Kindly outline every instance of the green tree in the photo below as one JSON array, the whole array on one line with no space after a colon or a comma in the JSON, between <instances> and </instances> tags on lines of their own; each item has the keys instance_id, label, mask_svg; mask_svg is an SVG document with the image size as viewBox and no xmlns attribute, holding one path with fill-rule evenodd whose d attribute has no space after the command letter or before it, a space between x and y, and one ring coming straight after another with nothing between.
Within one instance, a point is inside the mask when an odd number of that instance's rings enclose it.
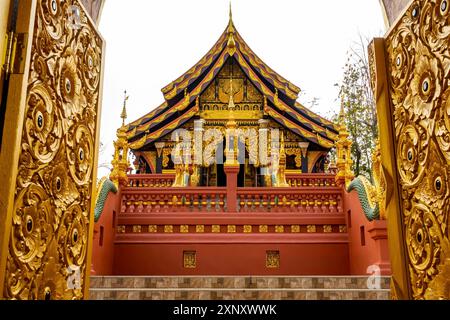
<instances>
[{"instance_id":1,"label":"green tree","mask_svg":"<svg viewBox=\"0 0 450 320\"><path fill-rule=\"evenodd\" d=\"M368 40L363 40L360 36L360 42L352 46L348 54L348 58L344 68L343 80L339 86L340 90L339 96L344 107L346 124L352 141L353 170L356 176L363 175L372 180L372 175L371 171L372 165L372 154L378 134L376 108L373 93L370 82L370 72L367 54Z\"/></svg>"}]
</instances>

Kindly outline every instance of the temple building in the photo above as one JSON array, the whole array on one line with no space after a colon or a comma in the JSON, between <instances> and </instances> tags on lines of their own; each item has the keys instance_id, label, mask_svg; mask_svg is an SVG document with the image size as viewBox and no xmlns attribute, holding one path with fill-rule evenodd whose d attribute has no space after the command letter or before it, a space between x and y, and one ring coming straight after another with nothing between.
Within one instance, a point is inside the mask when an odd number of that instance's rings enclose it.
<instances>
[{"instance_id":1,"label":"temple building","mask_svg":"<svg viewBox=\"0 0 450 320\"><path fill-rule=\"evenodd\" d=\"M195 162L193 151L191 155L194 166L190 166L189 186L226 186L226 181L223 165L226 160L226 143L225 139L229 125L236 126L240 131L238 149L241 156L240 167L237 183L239 187L268 186L279 182L264 179L268 174L261 157L257 153L262 151L262 144L258 147L258 140L270 139L269 129L277 129L278 135L284 137L284 145L287 172L298 173L324 172L328 153L333 146L338 134L335 124L315 114L296 101L300 92L299 88L279 75L264 63L248 46L235 28L230 12L229 24L216 43L199 62L173 82L163 88L164 102L154 110L127 125L127 138L130 149L136 157L136 164L140 173L175 173L175 165L171 156L175 141L173 131L181 128L190 132L192 141L200 134L200 141L192 142L192 147L202 148L208 143L214 145L209 157L203 157L203 151ZM219 154L224 156L219 159Z\"/></svg>"},{"instance_id":2,"label":"temple building","mask_svg":"<svg viewBox=\"0 0 450 320\"><path fill-rule=\"evenodd\" d=\"M97 200L92 272L96 274L137 275L337 275L366 274L367 263L378 261L382 274L389 274L389 263L386 259L386 237L378 232L364 243L348 240L366 234L358 228L350 229L351 210L357 210L359 220L366 224L356 193L347 194L345 189L353 178L349 135L345 125L343 108L337 124L324 119L297 102L300 89L267 66L249 47L235 28L230 10L228 25L212 49L191 69L162 89L164 101L160 106L133 122L126 124L126 95L122 112L123 125L118 129L112 171L108 179L101 179ZM375 221L377 228L366 226L370 230L383 230L383 221ZM336 159L329 156L332 148L336 148Z\"/></svg>"}]
</instances>

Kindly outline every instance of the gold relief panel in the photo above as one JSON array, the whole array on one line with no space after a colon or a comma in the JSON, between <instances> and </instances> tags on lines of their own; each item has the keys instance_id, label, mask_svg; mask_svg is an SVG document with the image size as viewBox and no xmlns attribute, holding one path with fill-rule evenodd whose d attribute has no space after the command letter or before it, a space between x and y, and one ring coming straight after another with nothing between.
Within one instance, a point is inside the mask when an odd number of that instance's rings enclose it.
<instances>
[{"instance_id":1,"label":"gold relief panel","mask_svg":"<svg viewBox=\"0 0 450 320\"><path fill-rule=\"evenodd\" d=\"M196 268L196 251L183 251L183 264L184 268Z\"/></svg>"},{"instance_id":2,"label":"gold relief panel","mask_svg":"<svg viewBox=\"0 0 450 320\"><path fill-rule=\"evenodd\" d=\"M95 186L97 161L100 88L103 58L103 41L77 0L51 1L39 0L35 2L23 2L20 11L25 13L31 3L36 3L33 31L28 37L31 48L27 84L22 123L23 127L21 140L14 152L19 156L17 166L18 176L14 177L15 189L9 240L9 251L4 253L6 257L6 269L0 272L5 281L3 294L6 299L81 299L88 291L86 279L89 273L90 252L93 227L93 195ZM73 12L74 7L78 9L79 17L75 24L69 20L67 12ZM76 273L77 278L75 286L66 281ZM123 233L126 226L117 226L117 232Z\"/></svg>"},{"instance_id":3,"label":"gold relief panel","mask_svg":"<svg viewBox=\"0 0 450 320\"><path fill-rule=\"evenodd\" d=\"M259 232L262 233L267 233L268 231L268 226L266 225L259 225Z\"/></svg>"},{"instance_id":4,"label":"gold relief panel","mask_svg":"<svg viewBox=\"0 0 450 320\"><path fill-rule=\"evenodd\" d=\"M307 225L307 232L310 233L315 233L316 231L316 226L314 225Z\"/></svg>"},{"instance_id":5,"label":"gold relief panel","mask_svg":"<svg viewBox=\"0 0 450 320\"><path fill-rule=\"evenodd\" d=\"M377 64L386 62L385 68L389 86L389 101L377 104L379 110L388 109L392 106L392 119L380 119L381 132L390 132L382 125L393 120L393 131L390 137L381 136L381 151L386 150L386 141L391 141L396 155L396 169L398 173L401 210L399 217L388 217L388 221L399 221L400 226L390 224L390 228L399 227L405 239L399 239L403 245L396 244L400 255L405 252L408 266L407 275L412 293L412 299L433 299L450 298L449 268L450 251L449 230L450 194L449 173L450 147L450 89L448 79L450 67L450 34L449 30L450 4L448 0L423 0L413 2L386 38L384 46L388 58L378 59ZM386 87L381 81L384 74L375 74L376 87ZM402 281L403 294L405 294L404 283L398 276L395 281ZM374 61L380 56L378 51L374 51ZM386 162L387 155L382 153L382 161ZM402 270L402 266L394 265L395 270Z\"/></svg>"},{"instance_id":6,"label":"gold relief panel","mask_svg":"<svg viewBox=\"0 0 450 320\"><path fill-rule=\"evenodd\" d=\"M235 233L236 231L236 225L227 225L227 232L230 233Z\"/></svg>"},{"instance_id":7,"label":"gold relief panel","mask_svg":"<svg viewBox=\"0 0 450 320\"><path fill-rule=\"evenodd\" d=\"M172 233L173 231L173 225L165 225L164 228L164 233Z\"/></svg>"},{"instance_id":8,"label":"gold relief panel","mask_svg":"<svg viewBox=\"0 0 450 320\"><path fill-rule=\"evenodd\" d=\"M275 232L278 233L284 233L284 226L282 225L276 225L275 228Z\"/></svg>"},{"instance_id":9,"label":"gold relief panel","mask_svg":"<svg viewBox=\"0 0 450 320\"><path fill-rule=\"evenodd\" d=\"M347 226L345 225L339 225L339 231L340 233L344 233L347 232Z\"/></svg>"},{"instance_id":10,"label":"gold relief panel","mask_svg":"<svg viewBox=\"0 0 450 320\"><path fill-rule=\"evenodd\" d=\"M196 232L199 233L203 233L204 231L204 225L196 225Z\"/></svg>"},{"instance_id":11,"label":"gold relief panel","mask_svg":"<svg viewBox=\"0 0 450 320\"><path fill-rule=\"evenodd\" d=\"M251 233L252 231L252 225L244 225L243 228L244 233Z\"/></svg>"},{"instance_id":12,"label":"gold relief panel","mask_svg":"<svg viewBox=\"0 0 450 320\"><path fill-rule=\"evenodd\" d=\"M299 233L300 231L300 226L298 225L291 225L291 233Z\"/></svg>"},{"instance_id":13,"label":"gold relief panel","mask_svg":"<svg viewBox=\"0 0 450 320\"><path fill-rule=\"evenodd\" d=\"M117 233L125 233L126 231L126 226L124 225L118 225L117 228Z\"/></svg>"},{"instance_id":14,"label":"gold relief panel","mask_svg":"<svg viewBox=\"0 0 450 320\"><path fill-rule=\"evenodd\" d=\"M157 225L149 225L148 228L148 232L151 233L156 233L157 231Z\"/></svg>"},{"instance_id":15,"label":"gold relief panel","mask_svg":"<svg viewBox=\"0 0 450 320\"><path fill-rule=\"evenodd\" d=\"M323 232L326 233L331 233L332 231L332 226L330 225L323 225Z\"/></svg>"},{"instance_id":16,"label":"gold relief panel","mask_svg":"<svg viewBox=\"0 0 450 320\"><path fill-rule=\"evenodd\" d=\"M266 251L266 268L279 268L280 266L280 255L279 251Z\"/></svg>"},{"instance_id":17,"label":"gold relief panel","mask_svg":"<svg viewBox=\"0 0 450 320\"><path fill-rule=\"evenodd\" d=\"M180 232L183 233L188 233L189 231L189 225L180 225Z\"/></svg>"},{"instance_id":18,"label":"gold relief panel","mask_svg":"<svg viewBox=\"0 0 450 320\"><path fill-rule=\"evenodd\" d=\"M133 225L133 233L141 233L142 229L141 225Z\"/></svg>"},{"instance_id":19,"label":"gold relief panel","mask_svg":"<svg viewBox=\"0 0 450 320\"><path fill-rule=\"evenodd\" d=\"M231 76L225 66L202 94L200 98L200 117L204 119L212 119L217 120L224 119L228 119L229 115L228 104L231 90L235 107L234 117L237 119L259 119L263 117L263 96L240 69L238 65L234 63L233 73L232 89L230 83Z\"/></svg>"},{"instance_id":20,"label":"gold relief panel","mask_svg":"<svg viewBox=\"0 0 450 320\"><path fill-rule=\"evenodd\" d=\"M220 233L221 230L220 225L212 225L211 229L213 233Z\"/></svg>"}]
</instances>

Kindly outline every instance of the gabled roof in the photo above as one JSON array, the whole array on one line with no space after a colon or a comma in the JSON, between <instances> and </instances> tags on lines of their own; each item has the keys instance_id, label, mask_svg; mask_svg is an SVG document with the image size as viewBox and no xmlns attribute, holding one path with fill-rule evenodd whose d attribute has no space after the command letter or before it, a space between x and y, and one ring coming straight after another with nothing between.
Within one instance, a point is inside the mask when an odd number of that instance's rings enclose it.
<instances>
[{"instance_id":1,"label":"gabled roof","mask_svg":"<svg viewBox=\"0 0 450 320\"><path fill-rule=\"evenodd\" d=\"M127 131L130 148L135 151L169 133L192 118L199 110L198 99L200 95L212 81L225 63L231 57L235 59L246 75L264 96L266 102L263 110L277 122L314 143L326 148L331 148L337 138L337 128L335 124L315 114L296 101L300 92L299 88L279 75L258 58L245 42L235 28L230 14L229 24L216 43L211 49L198 63L177 79L162 89L165 100L159 107L128 125Z\"/></svg>"}]
</instances>

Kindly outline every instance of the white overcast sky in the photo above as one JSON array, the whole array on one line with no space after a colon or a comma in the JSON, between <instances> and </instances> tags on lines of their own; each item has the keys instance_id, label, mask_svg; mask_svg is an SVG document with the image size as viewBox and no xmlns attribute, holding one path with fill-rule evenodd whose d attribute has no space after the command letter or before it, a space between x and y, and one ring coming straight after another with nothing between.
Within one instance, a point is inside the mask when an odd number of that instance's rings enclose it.
<instances>
[{"instance_id":1,"label":"white overcast sky","mask_svg":"<svg viewBox=\"0 0 450 320\"><path fill-rule=\"evenodd\" d=\"M145 114L163 102L161 88L177 78L196 63L214 44L227 26L229 0L167 0L163 1L145 0L106 0L102 14L99 29L106 42L106 59L104 77L101 130L101 140L106 146L106 150L100 157L100 162L111 162L116 129L121 125L120 113L125 88L130 96L127 106L128 123ZM306 105L314 97L319 98L319 104L311 110L326 116L332 110L339 110L339 105L337 97L338 91L334 84L340 82L349 47L359 39L359 35L370 38L382 35L385 29L381 8L378 0L232 0L233 22L241 35L256 54L275 71L301 88L304 93L299 100ZM108 170L99 170L99 177L108 173Z\"/></svg>"}]
</instances>

